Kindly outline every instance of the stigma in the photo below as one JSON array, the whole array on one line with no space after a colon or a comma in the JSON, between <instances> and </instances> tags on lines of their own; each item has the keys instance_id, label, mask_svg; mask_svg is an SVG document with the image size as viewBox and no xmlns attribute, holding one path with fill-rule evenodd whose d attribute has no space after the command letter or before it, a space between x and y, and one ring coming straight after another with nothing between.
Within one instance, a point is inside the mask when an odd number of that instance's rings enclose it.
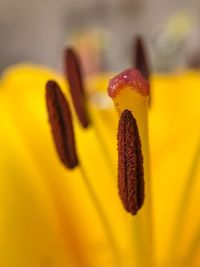
<instances>
[{"instance_id":1,"label":"stigma","mask_svg":"<svg viewBox=\"0 0 200 267\"><path fill-rule=\"evenodd\" d=\"M130 88L143 96L148 96L150 88L149 87L149 82L144 78L139 70L135 69L127 69L113 78L109 81L108 91L108 95L113 98L115 98L122 89L126 87Z\"/></svg>"}]
</instances>

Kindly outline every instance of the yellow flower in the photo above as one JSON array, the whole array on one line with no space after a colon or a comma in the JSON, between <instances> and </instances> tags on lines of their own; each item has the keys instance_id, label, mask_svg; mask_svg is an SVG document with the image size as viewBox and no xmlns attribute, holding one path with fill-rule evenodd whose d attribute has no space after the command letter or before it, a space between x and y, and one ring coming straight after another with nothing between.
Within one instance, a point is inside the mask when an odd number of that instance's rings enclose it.
<instances>
[{"instance_id":1,"label":"yellow flower","mask_svg":"<svg viewBox=\"0 0 200 267\"><path fill-rule=\"evenodd\" d=\"M151 214L154 224L145 221L148 212L149 196L145 201L144 207L134 217L125 211L118 195L117 182L117 157L116 140L118 116L105 92L110 75L99 75L88 80L87 85L90 97L89 106L91 126L86 129L82 129L74 111L72 112L77 152L81 167L70 170L60 163L53 142L48 120L45 99L45 85L48 80L56 80L72 106L68 89L62 77L50 70L33 65L20 65L9 69L3 74L0 85L1 130L0 135L1 152L0 167L1 178L0 183L0 266L8 267L63 266L87 267L114 266L198 266L199 261L200 237L198 207L200 185L199 176L200 172L199 153L200 123L199 92L200 76L196 71L173 75L156 75L151 77L152 101L149 117L151 177L151 188L146 180L146 189L151 190L152 202ZM145 136L146 132L140 112L138 112L139 120L138 125L140 134ZM127 94L120 106L128 102L129 109L135 108ZM140 233L140 222L148 224ZM146 137L141 137L143 147L144 145ZM153 265L151 262L150 251L152 253ZM146 231L151 227L151 233ZM152 247L148 248L152 241Z\"/></svg>"}]
</instances>

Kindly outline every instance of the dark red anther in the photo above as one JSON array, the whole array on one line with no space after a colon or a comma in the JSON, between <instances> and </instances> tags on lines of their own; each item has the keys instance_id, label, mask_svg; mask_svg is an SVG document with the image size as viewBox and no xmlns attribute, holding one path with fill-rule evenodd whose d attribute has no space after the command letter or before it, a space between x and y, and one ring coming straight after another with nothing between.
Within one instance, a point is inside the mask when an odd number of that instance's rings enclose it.
<instances>
[{"instance_id":1,"label":"dark red anther","mask_svg":"<svg viewBox=\"0 0 200 267\"><path fill-rule=\"evenodd\" d=\"M134 41L134 45L133 52L134 53L133 57L135 61L134 66L134 68L137 68L142 74L145 78L145 79L149 80L150 71L149 68L149 64L146 51L145 45L143 39L139 36L137 36Z\"/></svg>"},{"instance_id":2,"label":"dark red anther","mask_svg":"<svg viewBox=\"0 0 200 267\"><path fill-rule=\"evenodd\" d=\"M118 180L119 194L125 209L133 215L136 214L143 204L144 200L144 182L143 159L141 145L140 137L138 131L137 123L130 110L124 110L120 118L118 128Z\"/></svg>"},{"instance_id":3,"label":"dark red anther","mask_svg":"<svg viewBox=\"0 0 200 267\"><path fill-rule=\"evenodd\" d=\"M46 85L46 99L48 114L54 141L60 159L63 164L68 168L72 169L78 165L78 160L75 146L75 142L74 133L71 114L69 106L67 101L65 97L60 89L58 85L55 81L48 81Z\"/></svg>"},{"instance_id":4,"label":"dark red anther","mask_svg":"<svg viewBox=\"0 0 200 267\"><path fill-rule=\"evenodd\" d=\"M67 77L69 83L69 87L73 102L77 115L81 124L86 129L89 125L89 119L86 106L86 98L85 91L83 83L82 73L81 69L80 62L77 55L73 49L68 47L65 51L65 58L64 62L65 66L65 74Z\"/></svg>"}]
</instances>

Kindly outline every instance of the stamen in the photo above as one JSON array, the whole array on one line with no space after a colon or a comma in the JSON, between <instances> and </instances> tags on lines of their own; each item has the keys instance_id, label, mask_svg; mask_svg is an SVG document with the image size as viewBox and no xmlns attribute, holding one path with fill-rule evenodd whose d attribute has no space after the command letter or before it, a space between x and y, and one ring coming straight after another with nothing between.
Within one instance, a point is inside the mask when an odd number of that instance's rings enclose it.
<instances>
[{"instance_id":1,"label":"stamen","mask_svg":"<svg viewBox=\"0 0 200 267\"><path fill-rule=\"evenodd\" d=\"M95 123L95 120L92 114L89 118L88 114L88 110L86 109L87 99L87 98L83 84L83 78L81 74L81 65L78 59L77 55L72 48L67 48L65 52L65 60L66 74L68 77L70 90L75 109L77 113L79 119L83 127L87 128L91 122L92 125L97 139L105 159L106 163L107 164L112 176L113 176L113 171L114 169L112 160L109 154L108 148L107 147L102 137L99 129L97 123Z\"/></svg>"},{"instance_id":2,"label":"stamen","mask_svg":"<svg viewBox=\"0 0 200 267\"><path fill-rule=\"evenodd\" d=\"M135 39L133 51L134 51L134 56L135 62L134 67L140 71L145 78L146 79L148 80L149 78L149 72L150 74L148 60L146 51L143 39L139 36L138 35Z\"/></svg>"},{"instance_id":3,"label":"stamen","mask_svg":"<svg viewBox=\"0 0 200 267\"><path fill-rule=\"evenodd\" d=\"M118 181L119 193L125 209L133 215L135 215L141 207L144 201L144 179L143 162L143 158L141 148L141 144L136 121L132 114L130 110L124 110L121 115L119 122L118 129Z\"/></svg>"},{"instance_id":4,"label":"stamen","mask_svg":"<svg viewBox=\"0 0 200 267\"><path fill-rule=\"evenodd\" d=\"M68 168L72 169L78 165L78 160L76 152L75 144L73 127L71 114L70 110L69 105L65 97L61 91L58 85L55 81L48 81L46 85L46 99L48 114L54 141L60 159L63 164Z\"/></svg>"},{"instance_id":5,"label":"stamen","mask_svg":"<svg viewBox=\"0 0 200 267\"><path fill-rule=\"evenodd\" d=\"M71 94L75 109L80 122L83 127L86 128L89 126L89 119L86 108L86 104L85 93L82 76L81 68L78 57L75 52L72 48L67 48L65 51L65 63L64 61L65 67L65 72L68 79L70 92Z\"/></svg>"},{"instance_id":6,"label":"stamen","mask_svg":"<svg viewBox=\"0 0 200 267\"><path fill-rule=\"evenodd\" d=\"M105 231L110 246L113 252L114 266L119 267L121 266L120 260L120 256L114 234L111 227L103 208L97 196L93 189L86 172L82 164L78 162L75 146L74 134L73 129L71 114L69 106L65 97L61 91L58 85L55 81L48 81L46 85L46 97L49 119L52 130L54 140L58 154L62 162L69 168L73 168L79 165L79 169L83 180L98 213Z\"/></svg>"},{"instance_id":7,"label":"stamen","mask_svg":"<svg viewBox=\"0 0 200 267\"><path fill-rule=\"evenodd\" d=\"M145 202L142 209L133 221L135 230L140 237L140 245L138 245L138 250L142 251L146 257L145 264L141 264L141 266L154 266L152 261L153 261L152 219L151 204L151 184L149 176L149 164L148 141L148 121L147 110L148 112L149 82L141 75L140 71L133 69L129 69L114 77L109 83L108 92L110 96L111 96L118 114L122 116L120 120L118 134L118 145L119 163L120 171L118 176L120 181L121 191L120 195L124 205L129 212L132 203L132 213L135 214L142 205L144 198L144 180L145 182ZM142 153L141 150L140 144L142 144Z\"/></svg>"}]
</instances>

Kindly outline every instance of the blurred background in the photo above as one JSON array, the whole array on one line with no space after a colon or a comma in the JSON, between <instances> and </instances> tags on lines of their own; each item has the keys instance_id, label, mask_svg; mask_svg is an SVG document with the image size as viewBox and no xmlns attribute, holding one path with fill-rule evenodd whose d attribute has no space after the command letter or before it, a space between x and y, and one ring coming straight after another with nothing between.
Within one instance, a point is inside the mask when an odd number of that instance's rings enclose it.
<instances>
[{"instance_id":1,"label":"blurred background","mask_svg":"<svg viewBox=\"0 0 200 267\"><path fill-rule=\"evenodd\" d=\"M85 69L88 73L100 70L110 70L119 71L131 64L131 48L133 40L133 36L138 33L142 34L146 40L152 63L155 71L166 71L176 68L192 66L198 68L200 61L200 20L200 0L175 0L171 1L161 0L58 0L0 0L0 71L12 64L24 61L47 65L56 68L60 69L62 49L67 44L73 43L81 51L83 60L85 63Z\"/></svg>"}]
</instances>

